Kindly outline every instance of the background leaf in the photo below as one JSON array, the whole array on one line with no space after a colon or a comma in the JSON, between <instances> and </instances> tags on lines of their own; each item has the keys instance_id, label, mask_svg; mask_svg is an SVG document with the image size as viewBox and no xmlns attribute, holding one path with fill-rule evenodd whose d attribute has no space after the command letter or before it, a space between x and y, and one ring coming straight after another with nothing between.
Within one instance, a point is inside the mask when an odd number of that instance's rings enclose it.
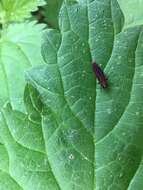
<instances>
[{"instance_id":1,"label":"background leaf","mask_svg":"<svg viewBox=\"0 0 143 190\"><path fill-rule=\"evenodd\" d=\"M143 6L143 0L136 0L132 1L124 0L118 0L118 1L123 12L125 17L125 23L124 28L134 27L135 26L143 24L143 10L142 12Z\"/></svg>"},{"instance_id":2,"label":"background leaf","mask_svg":"<svg viewBox=\"0 0 143 190\"><path fill-rule=\"evenodd\" d=\"M11 25L2 32L2 37L0 43L0 106L2 106L6 101L10 101L12 105L13 108L19 110L23 110L24 112L23 96L24 88L25 84L24 73L28 68L34 66L34 65L43 64L43 60L41 56L41 34L43 29L43 25L35 25L35 21L31 23L15 24Z\"/></svg>"},{"instance_id":3,"label":"background leaf","mask_svg":"<svg viewBox=\"0 0 143 190\"><path fill-rule=\"evenodd\" d=\"M45 5L43 9L45 10L43 10L43 14L45 17L45 21L48 23L49 27L55 28L59 28L58 19L60 8L62 4L63 0L51 0L53 1L49 0L46 0L47 4Z\"/></svg>"},{"instance_id":4,"label":"background leaf","mask_svg":"<svg viewBox=\"0 0 143 190\"><path fill-rule=\"evenodd\" d=\"M48 159L45 150L45 146L40 119L40 115L41 105L37 105L37 102L39 98L37 93L31 86L27 86L25 90L25 104L29 106L27 112L31 106L31 110L37 110L37 114L39 111L39 120L33 120L33 112L28 113L24 114L18 111L13 111L9 103L3 110L0 119L0 134L2 141L0 152L5 153L0 156L1 160L5 157L5 163L6 167L3 169L3 162L0 163L0 167L1 169L0 173L8 188L14 189L27 189L36 190L34 189L41 190L59 190L59 187L54 177L48 161ZM0 184L0 188L6 190L5 184ZM30 107L29 101L31 101L31 105Z\"/></svg>"},{"instance_id":5,"label":"background leaf","mask_svg":"<svg viewBox=\"0 0 143 190\"><path fill-rule=\"evenodd\" d=\"M44 0L19 0L10 0L12 1L6 0L1 0L0 5L0 22L3 23L11 22L22 21L26 18L29 18L31 16L30 12L35 11L36 11L38 6L42 6L46 3L45 2Z\"/></svg>"}]
</instances>

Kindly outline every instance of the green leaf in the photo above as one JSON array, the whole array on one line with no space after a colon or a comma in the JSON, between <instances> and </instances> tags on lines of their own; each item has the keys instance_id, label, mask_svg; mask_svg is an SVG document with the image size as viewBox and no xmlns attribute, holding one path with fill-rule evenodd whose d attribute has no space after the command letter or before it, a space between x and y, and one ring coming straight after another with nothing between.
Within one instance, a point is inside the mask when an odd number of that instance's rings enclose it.
<instances>
[{"instance_id":1,"label":"green leaf","mask_svg":"<svg viewBox=\"0 0 143 190\"><path fill-rule=\"evenodd\" d=\"M143 23L143 0L138 0L128 1L122 0L118 0L118 1L123 12L125 17L125 23L124 28L135 27L133 26L142 25Z\"/></svg>"},{"instance_id":2,"label":"green leaf","mask_svg":"<svg viewBox=\"0 0 143 190\"><path fill-rule=\"evenodd\" d=\"M64 4L61 11L60 24L60 32L53 30L48 30L45 36L45 42L43 45L43 56L48 65L36 68L27 73L27 79L39 92L42 98L42 103L48 107L44 109L42 121L43 132L46 148L51 166L55 176L62 190L71 189L97 189L105 190L109 188L112 190L119 189L126 190L130 184L140 162L140 151L135 145L141 146L139 138L139 129L135 136L134 128L128 125L128 111L126 114L126 109L130 103L130 99L135 69L135 55L141 30L141 28L136 28L122 32L123 16L116 1L112 2L106 0L103 4L99 4L96 0L88 4L84 3L75 4L71 6ZM95 85L95 79L92 73L92 60L91 56L100 64L107 65L105 71L109 79L109 88L104 90L100 89L100 87ZM131 129L133 138L130 137ZM135 120L133 125L138 124ZM133 115L137 112L135 108ZM88 48L90 43L91 50ZM97 11L97 15L93 12ZM138 127L140 130L140 123Z\"/></svg>"},{"instance_id":3,"label":"green leaf","mask_svg":"<svg viewBox=\"0 0 143 190\"><path fill-rule=\"evenodd\" d=\"M13 178L6 173L1 171L0 172L0 187L4 190L22 190L22 188L17 184Z\"/></svg>"},{"instance_id":4,"label":"green leaf","mask_svg":"<svg viewBox=\"0 0 143 190\"><path fill-rule=\"evenodd\" d=\"M4 23L11 22L22 21L26 18L29 18L31 16L30 12L35 11L36 11L38 6L42 6L45 5L45 1L43 0L19 0L21 1L17 0L1 0L0 5L0 23Z\"/></svg>"},{"instance_id":5,"label":"green leaf","mask_svg":"<svg viewBox=\"0 0 143 190\"><path fill-rule=\"evenodd\" d=\"M47 4L43 7L42 8L40 11L40 14L44 16L45 17L44 20L48 25L51 28L59 29L59 25L60 9L63 2L63 0L46 0ZM66 0L64 1L68 4L66 5L73 5L78 2L76 1L78 0Z\"/></svg>"},{"instance_id":6,"label":"green leaf","mask_svg":"<svg viewBox=\"0 0 143 190\"><path fill-rule=\"evenodd\" d=\"M31 87L33 86L27 85L25 89L24 98L27 112L29 113L29 118L31 121L41 123L41 117L40 113L42 112L42 105L43 107L41 100L40 101L40 96L38 95L36 90Z\"/></svg>"},{"instance_id":7,"label":"green leaf","mask_svg":"<svg viewBox=\"0 0 143 190\"><path fill-rule=\"evenodd\" d=\"M45 36L45 40L47 40L43 46L43 56L48 65L36 68L27 74L27 79L39 92L42 98L43 104L47 106L43 113L42 125L46 148L49 158L50 163L56 178L62 190L71 189L92 189L105 190L109 188L112 190L117 189L127 190L128 188L132 190L142 190L143 184L141 180L137 181L142 175L142 148L143 144L142 137L143 107L142 102L143 90L142 47L143 35L141 27L132 28L121 32L123 20L122 14L116 1L106 1L101 4L97 1L93 1L88 4L81 3L70 6L63 4L60 20L60 32L53 30L49 30ZM91 56L100 64L106 65L105 72L108 77L109 87L105 90L95 86L95 80L93 74L91 74ZM116 10L120 17L115 16ZM88 42L89 42L91 50L89 49ZM54 54L57 59L53 58Z\"/></svg>"},{"instance_id":8,"label":"green leaf","mask_svg":"<svg viewBox=\"0 0 143 190\"><path fill-rule=\"evenodd\" d=\"M44 11L42 12L45 17L45 21L48 23L49 27L55 28L59 28L58 20L59 12L61 5L63 1L64 0L51 0L53 1L49 0L46 0L47 3L46 6L43 7Z\"/></svg>"},{"instance_id":9,"label":"green leaf","mask_svg":"<svg viewBox=\"0 0 143 190\"><path fill-rule=\"evenodd\" d=\"M142 26L122 30L124 20L123 15L116 0L88 0L79 0L71 5L68 1L64 1L60 13L59 21L60 25L60 30L48 29L44 35L42 51L44 59L47 64L34 67L26 72L26 79L28 83L25 90L24 97L24 103L27 113L22 113L13 109L11 105L7 104L2 112L0 123L0 141L2 145L3 156L0 156L0 160L6 159L5 166L8 177L12 178L21 188L29 190L94 190L143 190L143 184L142 178L143 174L142 160L143 152L143 103L142 99L143 95L143 31ZM108 89L102 89L97 83L92 68L92 61L96 61L104 70L105 74L108 78ZM8 180L8 187L14 183Z\"/></svg>"},{"instance_id":10,"label":"green leaf","mask_svg":"<svg viewBox=\"0 0 143 190\"><path fill-rule=\"evenodd\" d=\"M0 134L2 141L5 146L1 145L0 150L1 154L0 155L1 164L0 162L0 175L3 179L3 183L0 182L0 188L5 190L7 189L18 190L25 189L36 190L34 189L41 190L59 190L59 187L51 169L45 149L45 145L44 138L42 132L42 128L40 120L40 115L41 105L37 102L39 98L37 93L31 86L27 86L25 90L25 104L28 105L27 111L31 106L31 110L37 110L39 113L39 120L33 120L32 114L34 113L33 111L29 113L25 114L18 111L13 111L9 103L3 110L0 119Z\"/></svg>"},{"instance_id":11,"label":"green leaf","mask_svg":"<svg viewBox=\"0 0 143 190\"><path fill-rule=\"evenodd\" d=\"M89 40L91 51L92 56L92 60L97 62L98 63L104 65L106 65L111 56L112 50L114 43L115 36L122 30L123 24L124 22L123 15L116 0L105 0L101 2L103 3L99 3L99 1L94 0L89 3L88 8L88 12L89 26L90 24L89 31ZM84 31L80 31L80 33L83 32Z\"/></svg>"},{"instance_id":12,"label":"green leaf","mask_svg":"<svg viewBox=\"0 0 143 190\"><path fill-rule=\"evenodd\" d=\"M28 68L33 66L36 65L43 64L43 60L41 56L41 34L43 29L43 25L37 25L33 22L31 23L15 24L11 25L6 29L2 31L2 37L0 43L0 108L6 101L10 101L12 105L13 109L24 110L23 96L24 88L25 84L24 73Z\"/></svg>"}]
</instances>

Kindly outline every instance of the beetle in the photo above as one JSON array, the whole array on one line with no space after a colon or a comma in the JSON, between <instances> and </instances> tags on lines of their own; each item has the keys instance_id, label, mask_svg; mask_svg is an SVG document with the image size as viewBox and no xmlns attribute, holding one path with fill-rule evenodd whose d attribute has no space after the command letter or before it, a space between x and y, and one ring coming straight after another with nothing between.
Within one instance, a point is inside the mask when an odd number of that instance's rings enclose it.
<instances>
[{"instance_id":1,"label":"beetle","mask_svg":"<svg viewBox=\"0 0 143 190\"><path fill-rule=\"evenodd\" d=\"M101 87L105 89L106 88L108 87L108 80L106 76L101 68L98 64L94 62L92 66L93 66L93 70L96 76L97 80L98 80L100 85L101 85Z\"/></svg>"}]
</instances>

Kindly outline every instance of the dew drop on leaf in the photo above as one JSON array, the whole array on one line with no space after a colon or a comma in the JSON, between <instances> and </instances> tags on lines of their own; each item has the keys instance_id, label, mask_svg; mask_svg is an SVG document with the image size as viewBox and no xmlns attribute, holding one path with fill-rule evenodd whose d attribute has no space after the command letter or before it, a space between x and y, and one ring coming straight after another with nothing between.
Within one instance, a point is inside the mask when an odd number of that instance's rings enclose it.
<instances>
[{"instance_id":1,"label":"dew drop on leaf","mask_svg":"<svg viewBox=\"0 0 143 190\"><path fill-rule=\"evenodd\" d=\"M120 173L119 177L121 177L119 178L123 177L123 173Z\"/></svg>"},{"instance_id":2,"label":"dew drop on leaf","mask_svg":"<svg viewBox=\"0 0 143 190\"><path fill-rule=\"evenodd\" d=\"M85 45L85 43L82 43L83 48Z\"/></svg>"},{"instance_id":3,"label":"dew drop on leaf","mask_svg":"<svg viewBox=\"0 0 143 190\"><path fill-rule=\"evenodd\" d=\"M111 109L107 109L107 113L110 114L112 113Z\"/></svg>"},{"instance_id":4,"label":"dew drop on leaf","mask_svg":"<svg viewBox=\"0 0 143 190\"><path fill-rule=\"evenodd\" d=\"M88 158L86 157L83 158L86 160L88 160Z\"/></svg>"},{"instance_id":5,"label":"dew drop on leaf","mask_svg":"<svg viewBox=\"0 0 143 190\"><path fill-rule=\"evenodd\" d=\"M58 48L59 44L54 45Z\"/></svg>"},{"instance_id":6,"label":"dew drop on leaf","mask_svg":"<svg viewBox=\"0 0 143 190\"><path fill-rule=\"evenodd\" d=\"M124 132L121 134L124 136L127 134Z\"/></svg>"},{"instance_id":7,"label":"dew drop on leaf","mask_svg":"<svg viewBox=\"0 0 143 190\"><path fill-rule=\"evenodd\" d=\"M47 164L47 159L44 159L44 163L46 167Z\"/></svg>"},{"instance_id":8,"label":"dew drop on leaf","mask_svg":"<svg viewBox=\"0 0 143 190\"><path fill-rule=\"evenodd\" d=\"M69 157L70 160L74 160L74 158L75 158L73 154L70 154Z\"/></svg>"},{"instance_id":9,"label":"dew drop on leaf","mask_svg":"<svg viewBox=\"0 0 143 190\"><path fill-rule=\"evenodd\" d=\"M116 43L119 44L119 43L118 39Z\"/></svg>"}]
</instances>

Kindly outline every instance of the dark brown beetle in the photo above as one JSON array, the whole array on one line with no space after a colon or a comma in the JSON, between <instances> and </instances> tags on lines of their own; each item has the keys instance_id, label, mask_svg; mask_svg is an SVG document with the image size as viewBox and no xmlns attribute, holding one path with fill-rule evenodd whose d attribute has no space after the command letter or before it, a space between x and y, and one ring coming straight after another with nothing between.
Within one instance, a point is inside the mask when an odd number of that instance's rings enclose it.
<instances>
[{"instance_id":1,"label":"dark brown beetle","mask_svg":"<svg viewBox=\"0 0 143 190\"><path fill-rule=\"evenodd\" d=\"M99 82L99 83L102 87L103 88L107 88L108 86L108 80L103 71L100 67L99 65L94 62L93 65L93 70L95 74L97 79Z\"/></svg>"}]
</instances>

